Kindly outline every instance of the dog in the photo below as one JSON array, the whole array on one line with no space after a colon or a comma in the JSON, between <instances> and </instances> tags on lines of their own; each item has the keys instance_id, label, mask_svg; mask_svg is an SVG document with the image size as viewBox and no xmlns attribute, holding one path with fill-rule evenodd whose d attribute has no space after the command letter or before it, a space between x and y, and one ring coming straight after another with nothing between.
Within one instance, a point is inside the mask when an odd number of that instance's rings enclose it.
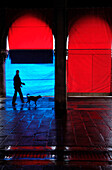
<instances>
[{"instance_id":1,"label":"dog","mask_svg":"<svg viewBox=\"0 0 112 170\"><path fill-rule=\"evenodd\" d=\"M27 104L28 102L30 106L30 101L34 101L35 102L35 106L37 106L37 104L36 103L39 98L43 98L42 97L41 95L37 96L30 96L29 92L27 95Z\"/></svg>"}]
</instances>

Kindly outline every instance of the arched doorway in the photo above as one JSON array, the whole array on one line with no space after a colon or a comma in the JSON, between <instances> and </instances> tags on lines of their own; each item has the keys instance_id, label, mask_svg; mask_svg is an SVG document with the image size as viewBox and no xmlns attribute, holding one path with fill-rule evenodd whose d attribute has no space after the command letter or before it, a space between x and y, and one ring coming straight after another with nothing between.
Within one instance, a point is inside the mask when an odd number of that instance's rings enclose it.
<instances>
[{"instance_id":1,"label":"arched doorway","mask_svg":"<svg viewBox=\"0 0 112 170\"><path fill-rule=\"evenodd\" d=\"M55 59L53 51L53 36L51 28L46 23L46 22L41 19L36 17L37 16L29 15L30 14L22 16L15 20L9 29L8 37L9 53L9 57L6 61L6 95L8 96L12 96L13 90L13 77L17 68L18 69L20 70L20 74L22 81L24 81L26 85L23 89L23 92L25 96L28 92L32 95L39 95L39 94L43 96L54 96L54 87L55 79L54 75L55 75L54 71L55 67Z\"/></svg>"},{"instance_id":2,"label":"arched doorway","mask_svg":"<svg viewBox=\"0 0 112 170\"><path fill-rule=\"evenodd\" d=\"M85 16L76 21L73 25L69 32L68 53L68 61L67 86L67 90L69 94L76 95L78 94L83 95L85 94L88 95L96 93L97 94L106 93L110 93L111 73L111 32L108 23L103 19L97 16Z\"/></svg>"}]
</instances>

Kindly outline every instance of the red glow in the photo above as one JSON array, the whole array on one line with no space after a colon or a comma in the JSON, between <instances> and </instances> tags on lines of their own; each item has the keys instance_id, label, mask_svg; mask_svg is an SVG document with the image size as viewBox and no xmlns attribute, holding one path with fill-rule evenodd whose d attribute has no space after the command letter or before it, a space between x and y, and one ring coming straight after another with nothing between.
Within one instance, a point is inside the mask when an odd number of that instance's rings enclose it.
<instances>
[{"instance_id":1,"label":"red glow","mask_svg":"<svg viewBox=\"0 0 112 170\"><path fill-rule=\"evenodd\" d=\"M49 26L43 21L42 20L30 15L25 15L16 20L12 25L9 30L8 38L9 42L9 49L53 49L53 37L52 32Z\"/></svg>"},{"instance_id":2,"label":"red glow","mask_svg":"<svg viewBox=\"0 0 112 170\"><path fill-rule=\"evenodd\" d=\"M18 160L10 161L10 164L13 165L20 165L18 166L23 165L25 166L26 164L27 166L30 165L42 165L40 166L45 165L49 165L53 164L53 161L51 160L29 160L25 159L27 160Z\"/></svg>"},{"instance_id":3,"label":"red glow","mask_svg":"<svg viewBox=\"0 0 112 170\"><path fill-rule=\"evenodd\" d=\"M104 92L110 92L111 67L111 32L109 26L106 21L98 17L95 17L91 16L89 17L85 17L80 19L76 22L75 23L70 30L69 35L69 43L68 50L69 48L68 57L68 92L88 92L92 93L93 92L97 93ZM98 50L98 49L102 49L103 50Z\"/></svg>"}]
</instances>

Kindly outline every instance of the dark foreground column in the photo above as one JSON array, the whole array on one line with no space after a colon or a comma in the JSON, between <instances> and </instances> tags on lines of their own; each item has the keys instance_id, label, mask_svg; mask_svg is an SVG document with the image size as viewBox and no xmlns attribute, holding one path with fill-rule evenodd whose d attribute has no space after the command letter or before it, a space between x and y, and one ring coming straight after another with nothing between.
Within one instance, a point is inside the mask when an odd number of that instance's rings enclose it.
<instances>
[{"instance_id":1,"label":"dark foreground column","mask_svg":"<svg viewBox=\"0 0 112 170\"><path fill-rule=\"evenodd\" d=\"M66 20L65 13L65 8L57 8L55 12L55 20L56 24L55 37L55 107L56 115L59 115L66 114L66 81L66 29L65 18Z\"/></svg>"},{"instance_id":2,"label":"dark foreground column","mask_svg":"<svg viewBox=\"0 0 112 170\"><path fill-rule=\"evenodd\" d=\"M2 23L0 26L0 97L5 97L6 95L5 79L5 60L7 56L6 45L6 35L7 37L6 28L6 24L5 15L6 17L5 12L5 8L1 8L0 11L0 17L1 15L0 19L0 23Z\"/></svg>"},{"instance_id":3,"label":"dark foreground column","mask_svg":"<svg viewBox=\"0 0 112 170\"><path fill-rule=\"evenodd\" d=\"M5 79L5 65L6 51L5 50L3 51L4 50L0 51L0 97L5 97L6 96L6 92Z\"/></svg>"}]
</instances>

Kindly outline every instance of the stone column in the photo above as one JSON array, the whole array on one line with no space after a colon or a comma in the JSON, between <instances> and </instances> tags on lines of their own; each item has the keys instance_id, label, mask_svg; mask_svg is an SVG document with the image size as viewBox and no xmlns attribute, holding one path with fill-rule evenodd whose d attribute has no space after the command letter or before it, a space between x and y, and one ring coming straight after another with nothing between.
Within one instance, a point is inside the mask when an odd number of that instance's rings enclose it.
<instances>
[{"instance_id":1,"label":"stone column","mask_svg":"<svg viewBox=\"0 0 112 170\"><path fill-rule=\"evenodd\" d=\"M6 25L5 14L5 10L6 9L2 8L0 10L0 23L2 23L0 26L0 97L5 97L6 95L5 79L5 60L7 56L6 45Z\"/></svg>"},{"instance_id":2,"label":"stone column","mask_svg":"<svg viewBox=\"0 0 112 170\"><path fill-rule=\"evenodd\" d=\"M58 115L66 114L67 100L66 89L66 24L65 7L60 7L55 9L55 42L55 107L56 115L60 114Z\"/></svg>"},{"instance_id":3,"label":"stone column","mask_svg":"<svg viewBox=\"0 0 112 170\"><path fill-rule=\"evenodd\" d=\"M6 50L1 50L0 53L0 97L5 97L6 96L6 92L5 79L5 60L7 56Z\"/></svg>"}]
</instances>

